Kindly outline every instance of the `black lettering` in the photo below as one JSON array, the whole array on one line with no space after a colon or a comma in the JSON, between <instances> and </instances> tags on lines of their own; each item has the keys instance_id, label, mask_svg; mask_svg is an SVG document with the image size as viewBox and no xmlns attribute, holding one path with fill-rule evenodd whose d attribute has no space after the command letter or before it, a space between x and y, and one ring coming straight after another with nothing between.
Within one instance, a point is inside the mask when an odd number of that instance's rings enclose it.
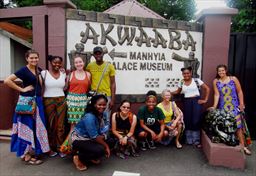
<instances>
[{"instance_id":1,"label":"black lettering","mask_svg":"<svg viewBox=\"0 0 256 176\"><path fill-rule=\"evenodd\" d=\"M128 45L132 46L132 42L135 36L136 28L132 27L130 29L131 32L129 32L129 27L125 27L123 28L122 26L118 26L117 29L118 38L118 42L121 46L125 41L126 39L127 41L127 45ZM122 31L124 28L124 33L122 37L121 34L122 36Z\"/></svg>"},{"instance_id":2,"label":"black lettering","mask_svg":"<svg viewBox=\"0 0 256 176\"><path fill-rule=\"evenodd\" d=\"M98 38L99 36L93 28L94 27L91 27L89 23L86 23L86 28L85 32L81 32L80 35L82 38L80 41L82 42L80 43L86 43L88 39L92 39L93 40L93 44L97 45L98 43ZM90 35L90 30L92 33L92 35Z\"/></svg>"},{"instance_id":3,"label":"black lettering","mask_svg":"<svg viewBox=\"0 0 256 176\"><path fill-rule=\"evenodd\" d=\"M168 29L169 35L170 36L169 49L180 50L182 47L181 40L180 42L181 33L179 31L175 31L170 29ZM174 45L175 41L178 46L174 46ZM177 34L174 36L171 34L173 33Z\"/></svg>"},{"instance_id":4,"label":"black lettering","mask_svg":"<svg viewBox=\"0 0 256 176\"><path fill-rule=\"evenodd\" d=\"M195 51L196 50L195 47L196 43L191 35L188 31L186 31L187 37L187 39L182 41L183 46L184 44L184 49L187 50L188 50L188 47L191 46L191 51Z\"/></svg>"},{"instance_id":5,"label":"black lettering","mask_svg":"<svg viewBox=\"0 0 256 176\"><path fill-rule=\"evenodd\" d=\"M146 70L147 68L147 63L143 62L145 63L140 63L140 70Z\"/></svg>"},{"instance_id":6,"label":"black lettering","mask_svg":"<svg viewBox=\"0 0 256 176\"><path fill-rule=\"evenodd\" d=\"M136 60L136 52L130 52L130 60Z\"/></svg>"},{"instance_id":7,"label":"black lettering","mask_svg":"<svg viewBox=\"0 0 256 176\"><path fill-rule=\"evenodd\" d=\"M114 25L113 24L109 24L108 28L106 29L108 30L105 30L103 24L99 24L101 25L101 33L102 37L101 35L101 40L100 44L102 45L106 45L106 40L108 39L112 45L113 46L117 45L117 43L112 37L108 35L112 30L114 27Z\"/></svg>"},{"instance_id":8,"label":"black lettering","mask_svg":"<svg viewBox=\"0 0 256 176\"><path fill-rule=\"evenodd\" d=\"M157 29L153 29L153 30L155 33L155 39L153 39L151 40L153 44L153 47L157 48L159 44L160 45L162 46L162 48L166 48L167 46L167 40L165 40L161 33L158 32Z\"/></svg>"},{"instance_id":9,"label":"black lettering","mask_svg":"<svg viewBox=\"0 0 256 176\"><path fill-rule=\"evenodd\" d=\"M163 61L165 61L166 60L165 55L166 54L162 53L160 59L158 60Z\"/></svg>"},{"instance_id":10,"label":"black lettering","mask_svg":"<svg viewBox=\"0 0 256 176\"><path fill-rule=\"evenodd\" d=\"M144 31L142 27L137 28L140 30L140 36L139 37L135 37L135 41L137 42L137 46L141 47L143 43L145 43L147 47L151 47L151 42L150 44L151 39L152 38L148 37L147 33Z\"/></svg>"}]
</instances>

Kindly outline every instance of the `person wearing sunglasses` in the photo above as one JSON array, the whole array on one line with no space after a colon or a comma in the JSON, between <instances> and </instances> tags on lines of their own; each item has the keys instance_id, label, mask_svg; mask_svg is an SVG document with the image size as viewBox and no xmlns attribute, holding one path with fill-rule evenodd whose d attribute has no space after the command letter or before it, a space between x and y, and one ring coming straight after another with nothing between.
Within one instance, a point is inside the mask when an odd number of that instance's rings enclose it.
<instances>
[{"instance_id":1,"label":"person wearing sunglasses","mask_svg":"<svg viewBox=\"0 0 256 176\"><path fill-rule=\"evenodd\" d=\"M120 105L117 112L113 113L112 118L112 132L117 141L116 144L115 149L116 155L125 160L126 156L138 156L138 154L136 151L137 145L136 141L134 137L134 133L137 122L137 118L135 114L134 114L130 111L131 107L131 103L127 100L123 100Z\"/></svg>"}]
</instances>

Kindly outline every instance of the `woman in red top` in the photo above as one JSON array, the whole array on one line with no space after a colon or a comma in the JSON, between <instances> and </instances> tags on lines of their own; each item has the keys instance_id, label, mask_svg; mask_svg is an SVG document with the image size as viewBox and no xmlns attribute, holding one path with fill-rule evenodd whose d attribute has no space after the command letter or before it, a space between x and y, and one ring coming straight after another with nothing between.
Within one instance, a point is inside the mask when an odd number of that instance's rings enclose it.
<instances>
[{"instance_id":1,"label":"woman in red top","mask_svg":"<svg viewBox=\"0 0 256 176\"><path fill-rule=\"evenodd\" d=\"M87 94L89 90L91 82L90 80L91 78L91 74L83 69L85 68L85 64L82 58L78 56L74 58L74 64L75 70L71 72L71 73L67 80L68 80L69 89L68 90L68 94L66 99L67 103L67 113L68 121L71 125L70 127L70 131L66 139L62 145L60 151L67 154L71 152L71 147L69 143L70 136L71 130L72 132L75 125L76 124L77 124L84 115L85 114L85 110L87 106Z\"/></svg>"},{"instance_id":2,"label":"woman in red top","mask_svg":"<svg viewBox=\"0 0 256 176\"><path fill-rule=\"evenodd\" d=\"M67 110L68 118L68 122L73 126L72 124L74 124L78 123L83 115L84 115L86 106L87 106L87 92L89 91L90 85L90 80L91 76L90 73L84 70L85 63L81 57L75 57L74 60L75 71L71 72L69 79L68 78L69 84L69 88L67 97L67 101L68 111Z\"/></svg>"}]
</instances>

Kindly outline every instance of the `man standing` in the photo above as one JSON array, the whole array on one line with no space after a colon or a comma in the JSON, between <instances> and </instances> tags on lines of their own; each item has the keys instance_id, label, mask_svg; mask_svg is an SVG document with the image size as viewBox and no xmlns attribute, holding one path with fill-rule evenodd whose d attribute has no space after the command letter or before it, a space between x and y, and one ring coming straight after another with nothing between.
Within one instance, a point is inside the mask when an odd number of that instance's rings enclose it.
<instances>
[{"instance_id":1,"label":"man standing","mask_svg":"<svg viewBox=\"0 0 256 176\"><path fill-rule=\"evenodd\" d=\"M106 110L107 116L107 121L110 122L110 116L111 110L114 104L115 100L116 85L115 80L115 70L114 66L110 63L104 61L103 58L103 54L104 56L103 49L98 46L93 49L93 57L94 55L96 61L94 62L89 63L86 69L88 71L91 73L92 81L91 85L91 89L97 91L98 93L102 93L106 95L108 99L108 105Z\"/></svg>"}]
</instances>

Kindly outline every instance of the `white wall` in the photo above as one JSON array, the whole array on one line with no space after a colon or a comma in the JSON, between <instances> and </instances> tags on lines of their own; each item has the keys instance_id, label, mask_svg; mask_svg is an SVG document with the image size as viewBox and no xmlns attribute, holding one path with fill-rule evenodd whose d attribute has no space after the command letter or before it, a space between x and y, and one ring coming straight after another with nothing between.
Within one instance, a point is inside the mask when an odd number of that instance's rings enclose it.
<instances>
[{"instance_id":1,"label":"white wall","mask_svg":"<svg viewBox=\"0 0 256 176\"><path fill-rule=\"evenodd\" d=\"M11 74L11 49L10 38L7 37L1 34L0 35L0 80L4 80L7 76Z\"/></svg>"}]
</instances>

